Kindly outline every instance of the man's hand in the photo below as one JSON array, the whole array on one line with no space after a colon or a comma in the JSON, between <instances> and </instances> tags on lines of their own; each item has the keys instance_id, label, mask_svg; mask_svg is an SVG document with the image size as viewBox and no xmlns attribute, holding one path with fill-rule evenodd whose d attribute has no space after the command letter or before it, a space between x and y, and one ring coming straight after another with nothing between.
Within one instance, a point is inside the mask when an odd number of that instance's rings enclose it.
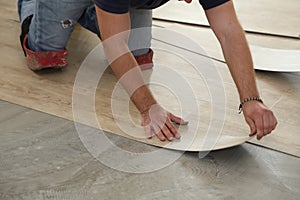
<instances>
[{"instance_id":1,"label":"man's hand","mask_svg":"<svg viewBox=\"0 0 300 200\"><path fill-rule=\"evenodd\" d=\"M237 18L232 0L214 8L206 10L206 15L213 30L221 45L225 59L238 90L240 98L240 100L250 97L255 97L259 96L256 84L254 69L250 51L245 36L244 32ZM245 119L251 129L250 136L257 134L257 139L259 140L263 137L271 133L271 131L275 129L277 121L272 112L261 103L256 101L249 101L243 105L243 111Z\"/></svg>"},{"instance_id":2,"label":"man's hand","mask_svg":"<svg viewBox=\"0 0 300 200\"><path fill-rule=\"evenodd\" d=\"M142 125L145 129L146 135L148 138L152 138L152 130L153 130L156 136L162 141L168 140L171 141L175 138L179 139L180 138L180 134L177 129L174 125L173 123L179 124L182 125L186 125L189 123L188 122L179 117L176 116L166 111L160 106L157 104L153 104L151 108L146 111L142 113Z\"/></svg>"},{"instance_id":3,"label":"man's hand","mask_svg":"<svg viewBox=\"0 0 300 200\"><path fill-rule=\"evenodd\" d=\"M249 101L244 104L242 110L243 108L243 113L246 121L248 124L250 128L250 132L249 136L253 136L257 133L257 139L259 140L263 137L269 134L276 128L277 122L276 118L271 110L270 110L264 105L260 102L256 101Z\"/></svg>"},{"instance_id":4,"label":"man's hand","mask_svg":"<svg viewBox=\"0 0 300 200\"><path fill-rule=\"evenodd\" d=\"M142 124L145 128L146 133L148 138L151 138L152 129L161 141L165 141L167 139L171 141L175 138L179 138L180 135L172 123L173 122L180 124L188 124L183 120L167 112L157 104L151 92L145 83L138 64L130 51L128 47L128 41L130 26L130 20L129 13L121 14L115 14L107 12L96 6L97 17L99 26L101 31L101 37L103 41L104 50L111 67L114 73L130 96L137 108L142 114Z\"/></svg>"}]
</instances>

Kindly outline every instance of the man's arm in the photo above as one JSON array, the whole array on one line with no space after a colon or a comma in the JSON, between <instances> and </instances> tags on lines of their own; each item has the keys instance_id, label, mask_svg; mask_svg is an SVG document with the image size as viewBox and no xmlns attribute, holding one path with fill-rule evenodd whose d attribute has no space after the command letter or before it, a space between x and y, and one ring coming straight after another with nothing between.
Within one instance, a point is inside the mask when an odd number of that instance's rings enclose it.
<instances>
[{"instance_id":1,"label":"man's arm","mask_svg":"<svg viewBox=\"0 0 300 200\"><path fill-rule=\"evenodd\" d=\"M259 97L259 93L257 89L251 55L245 36L244 32L237 18L233 4L230 0L229 2L206 11L206 15L213 30L221 45L225 59L238 90L241 102L244 98ZM257 133L257 139L260 139L274 130L277 124L277 120L271 111L261 103L257 101L249 101L243 105L243 112L246 121L250 127L251 131L250 135L253 135Z\"/></svg>"},{"instance_id":2,"label":"man's arm","mask_svg":"<svg viewBox=\"0 0 300 200\"><path fill-rule=\"evenodd\" d=\"M175 137L179 139L180 135L172 123L173 122L180 124L186 123L184 120L165 111L159 106L148 88L145 84L139 67L128 47L128 40L130 31L130 20L129 13L121 14L114 14L105 11L96 6L97 17L104 48L107 57L111 67L118 79L121 80L121 83L131 97L131 99L136 105L142 116L142 124L145 128L146 133L149 138L151 137L151 129L153 129L159 139L163 141L167 139L171 140ZM123 54L124 52L128 53Z\"/></svg>"}]
</instances>

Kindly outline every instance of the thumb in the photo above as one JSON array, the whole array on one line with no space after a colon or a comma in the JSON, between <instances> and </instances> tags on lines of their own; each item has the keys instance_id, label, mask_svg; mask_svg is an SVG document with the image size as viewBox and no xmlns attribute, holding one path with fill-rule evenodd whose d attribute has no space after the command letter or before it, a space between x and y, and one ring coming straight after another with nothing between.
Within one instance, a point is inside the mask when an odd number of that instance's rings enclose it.
<instances>
[{"instance_id":1,"label":"thumb","mask_svg":"<svg viewBox=\"0 0 300 200\"><path fill-rule=\"evenodd\" d=\"M249 136L254 136L256 133L257 132L255 124L253 120L249 118L246 118L246 121L250 128L250 132Z\"/></svg>"},{"instance_id":2,"label":"thumb","mask_svg":"<svg viewBox=\"0 0 300 200\"><path fill-rule=\"evenodd\" d=\"M146 125L145 127L144 125L144 130L146 134L146 137L149 139L153 138L152 137L151 125L150 127L150 125Z\"/></svg>"}]
</instances>

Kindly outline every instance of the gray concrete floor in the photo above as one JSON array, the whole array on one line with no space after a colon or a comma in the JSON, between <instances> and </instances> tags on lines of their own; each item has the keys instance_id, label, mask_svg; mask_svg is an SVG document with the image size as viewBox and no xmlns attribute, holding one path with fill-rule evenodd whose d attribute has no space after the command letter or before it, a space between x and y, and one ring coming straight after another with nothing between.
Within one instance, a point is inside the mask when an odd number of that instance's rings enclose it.
<instances>
[{"instance_id":1,"label":"gray concrete floor","mask_svg":"<svg viewBox=\"0 0 300 200\"><path fill-rule=\"evenodd\" d=\"M170 165L160 170L149 173L138 174L121 172L105 166L90 155L81 142L75 129L73 122L0 100L0 200L24 199L28 200L51 199L79 200L86 199L199 199L252 199L296 199L300 199L300 159L295 157L252 145L247 143L237 147L219 151L211 152L203 159L199 159L198 153L185 153L177 160ZM116 136L108 136L114 143L123 148L130 146L133 149L158 149L153 147Z\"/></svg>"}]
</instances>

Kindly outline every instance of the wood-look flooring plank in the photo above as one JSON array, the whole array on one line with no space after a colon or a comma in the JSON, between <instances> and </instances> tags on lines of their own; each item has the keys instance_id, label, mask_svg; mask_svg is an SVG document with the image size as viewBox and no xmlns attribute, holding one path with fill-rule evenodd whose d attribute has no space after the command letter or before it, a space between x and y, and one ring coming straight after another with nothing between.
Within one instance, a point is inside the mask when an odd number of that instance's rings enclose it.
<instances>
[{"instance_id":1,"label":"wood-look flooring plank","mask_svg":"<svg viewBox=\"0 0 300 200\"><path fill-rule=\"evenodd\" d=\"M266 0L252 0L248 1L240 0L234 0L237 15L245 30L250 31L270 34L291 36L297 38L300 34L300 29L298 23L300 15L299 12L300 8L300 4L298 0L292 0L282 1L278 0L274 1ZM154 10L154 18L160 19L164 19L176 22L182 22L187 23L208 25L204 12L197 0L192 1L190 5L182 1L172 0L163 6Z\"/></svg>"}]
</instances>

